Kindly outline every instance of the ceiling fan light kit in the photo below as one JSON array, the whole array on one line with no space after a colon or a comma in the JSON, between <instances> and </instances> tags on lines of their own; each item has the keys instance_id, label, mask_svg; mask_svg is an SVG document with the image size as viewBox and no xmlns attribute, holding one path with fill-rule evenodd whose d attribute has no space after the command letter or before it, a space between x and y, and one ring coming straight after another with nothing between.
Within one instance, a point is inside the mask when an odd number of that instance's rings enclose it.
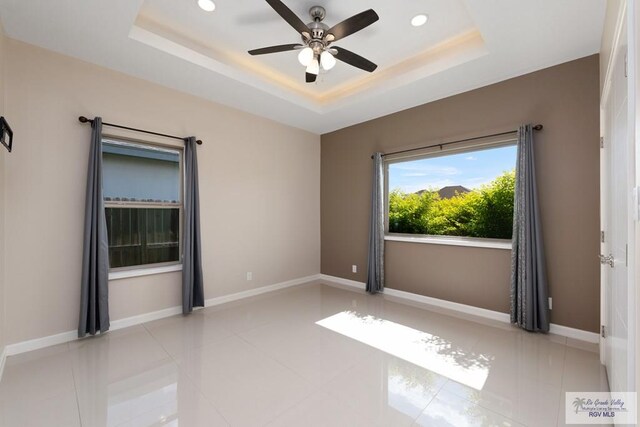
<instances>
[{"instance_id":1,"label":"ceiling fan light kit","mask_svg":"<svg viewBox=\"0 0 640 427\"><path fill-rule=\"evenodd\" d=\"M320 57L320 61L322 66L326 71L330 70L335 66L337 61L333 55L330 51L331 50L327 50L323 51Z\"/></svg>"},{"instance_id":2,"label":"ceiling fan light kit","mask_svg":"<svg viewBox=\"0 0 640 427\"><path fill-rule=\"evenodd\" d=\"M309 65L313 60L314 56L314 52L312 48L308 47L303 47L298 55L298 59L301 65L306 66L304 67L309 66Z\"/></svg>"},{"instance_id":3,"label":"ceiling fan light kit","mask_svg":"<svg viewBox=\"0 0 640 427\"><path fill-rule=\"evenodd\" d=\"M309 83L315 82L320 70L320 66L327 71L333 68L336 64L336 59L371 73L378 67L374 63L352 52L337 46L330 47L331 43L363 29L380 19L374 10L370 9L353 16L332 27L330 27L322 22L326 16L326 10L320 6L314 6L308 11L313 21L306 24L285 5L279 0L266 0L269 5L302 36L302 44L295 44L281 45L251 50L247 53L254 55L259 55L301 49L298 55L298 60L300 64L306 67L305 80Z\"/></svg>"},{"instance_id":4,"label":"ceiling fan light kit","mask_svg":"<svg viewBox=\"0 0 640 427\"><path fill-rule=\"evenodd\" d=\"M307 67L306 72L306 73L313 74L317 76L319 72L320 65L317 59L317 58L314 57L313 59Z\"/></svg>"}]
</instances>

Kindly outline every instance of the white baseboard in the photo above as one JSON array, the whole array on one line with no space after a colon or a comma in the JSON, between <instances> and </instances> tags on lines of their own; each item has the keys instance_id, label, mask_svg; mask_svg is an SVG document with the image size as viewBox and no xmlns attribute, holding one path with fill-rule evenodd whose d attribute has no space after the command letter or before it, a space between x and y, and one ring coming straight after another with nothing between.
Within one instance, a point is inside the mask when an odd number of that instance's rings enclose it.
<instances>
[{"instance_id":1,"label":"white baseboard","mask_svg":"<svg viewBox=\"0 0 640 427\"><path fill-rule=\"evenodd\" d=\"M506 323L510 323L510 316L509 314L481 308L435 298L416 294L389 288L385 288L384 295L390 296L450 310L457 312ZM600 342L599 334L591 332L554 324L550 324L550 333L596 344ZM364 291L366 287L365 283L328 275L320 274L320 280L345 286Z\"/></svg>"},{"instance_id":2,"label":"white baseboard","mask_svg":"<svg viewBox=\"0 0 640 427\"><path fill-rule=\"evenodd\" d=\"M6 352L6 348L3 347L1 352L0 353L0 381L1 379L3 374L4 368L6 361L7 356Z\"/></svg>"},{"instance_id":3,"label":"white baseboard","mask_svg":"<svg viewBox=\"0 0 640 427\"><path fill-rule=\"evenodd\" d=\"M554 324L550 324L550 333L563 336L574 339L584 341L595 344L600 344L600 335L596 333L591 332L568 327L561 325Z\"/></svg>"},{"instance_id":4,"label":"white baseboard","mask_svg":"<svg viewBox=\"0 0 640 427\"><path fill-rule=\"evenodd\" d=\"M205 300L205 307L209 307L218 305L259 295L307 283L321 279L321 274L317 274L270 285L222 296Z\"/></svg>"},{"instance_id":5,"label":"white baseboard","mask_svg":"<svg viewBox=\"0 0 640 427\"><path fill-rule=\"evenodd\" d=\"M430 305L457 312L506 323L510 323L510 314L499 312L482 308L430 297L389 288L385 288L384 294L390 296Z\"/></svg>"},{"instance_id":6,"label":"white baseboard","mask_svg":"<svg viewBox=\"0 0 640 427\"><path fill-rule=\"evenodd\" d=\"M152 312L116 320L112 321L110 325L110 330L112 331L132 326L137 325L172 316L182 313L182 306L176 306Z\"/></svg>"},{"instance_id":7,"label":"white baseboard","mask_svg":"<svg viewBox=\"0 0 640 427\"><path fill-rule=\"evenodd\" d=\"M7 345L0 360L2 364L6 357L60 344L77 340L77 331L73 330L57 334ZM320 279L320 275L312 275L292 280L232 294L209 299L205 301L205 307L213 306L254 296L314 281ZM182 306L175 306L169 308L121 319L118 319L111 322L110 330L113 331L168 317L182 313Z\"/></svg>"},{"instance_id":8,"label":"white baseboard","mask_svg":"<svg viewBox=\"0 0 640 427\"><path fill-rule=\"evenodd\" d=\"M12 344L6 345L5 351L7 356L11 356L35 350L60 344L72 341L77 339L77 330L60 333L40 338L33 339Z\"/></svg>"},{"instance_id":9,"label":"white baseboard","mask_svg":"<svg viewBox=\"0 0 640 427\"><path fill-rule=\"evenodd\" d=\"M320 274L319 277L320 280L342 285L360 290L366 290L366 285L365 283L352 280L334 276L324 274Z\"/></svg>"}]
</instances>

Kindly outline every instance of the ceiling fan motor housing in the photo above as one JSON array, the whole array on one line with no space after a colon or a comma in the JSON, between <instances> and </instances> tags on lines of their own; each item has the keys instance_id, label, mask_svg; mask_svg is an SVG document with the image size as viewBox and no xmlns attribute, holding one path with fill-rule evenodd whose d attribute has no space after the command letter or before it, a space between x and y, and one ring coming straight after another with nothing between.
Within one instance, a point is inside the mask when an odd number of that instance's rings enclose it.
<instances>
[{"instance_id":1,"label":"ceiling fan motor housing","mask_svg":"<svg viewBox=\"0 0 640 427\"><path fill-rule=\"evenodd\" d=\"M327 25L321 22L317 21L314 21L310 23L309 22L308 26L311 31L311 38L313 39L322 40L323 37L326 32L329 28Z\"/></svg>"},{"instance_id":2,"label":"ceiling fan motor housing","mask_svg":"<svg viewBox=\"0 0 640 427\"><path fill-rule=\"evenodd\" d=\"M320 6L314 6L308 11L313 21L307 24L308 27L311 31L311 39L322 40L326 32L329 28L327 25L321 22L326 16L326 12L324 8Z\"/></svg>"}]
</instances>

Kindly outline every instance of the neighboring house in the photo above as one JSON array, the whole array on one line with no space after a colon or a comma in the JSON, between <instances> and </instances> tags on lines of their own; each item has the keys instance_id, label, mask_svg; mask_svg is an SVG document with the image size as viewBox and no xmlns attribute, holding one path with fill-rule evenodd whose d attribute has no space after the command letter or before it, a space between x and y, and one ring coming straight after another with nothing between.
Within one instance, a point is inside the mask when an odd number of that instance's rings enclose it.
<instances>
[{"instance_id":1,"label":"neighboring house","mask_svg":"<svg viewBox=\"0 0 640 427\"><path fill-rule=\"evenodd\" d=\"M438 195L439 195L440 199L449 199L454 197L459 194L467 193L471 191L465 187L458 185L454 186L448 186L444 187L437 191ZM429 190L421 190L414 193L420 195Z\"/></svg>"},{"instance_id":2,"label":"neighboring house","mask_svg":"<svg viewBox=\"0 0 640 427\"><path fill-rule=\"evenodd\" d=\"M447 186L440 189L438 193L441 199L449 199L454 197L459 194L463 194L472 191L460 185L454 186Z\"/></svg>"}]
</instances>

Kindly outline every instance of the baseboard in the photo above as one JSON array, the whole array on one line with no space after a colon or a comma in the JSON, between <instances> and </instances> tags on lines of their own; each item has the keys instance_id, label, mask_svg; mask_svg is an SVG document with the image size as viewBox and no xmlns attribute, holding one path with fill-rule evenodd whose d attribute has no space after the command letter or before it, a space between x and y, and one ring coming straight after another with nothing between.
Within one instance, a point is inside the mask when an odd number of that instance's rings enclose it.
<instances>
[{"instance_id":1,"label":"baseboard","mask_svg":"<svg viewBox=\"0 0 640 427\"><path fill-rule=\"evenodd\" d=\"M577 329L555 324L550 324L550 333L563 336L570 338L595 344L600 344L600 335L596 333Z\"/></svg>"},{"instance_id":2,"label":"baseboard","mask_svg":"<svg viewBox=\"0 0 640 427\"><path fill-rule=\"evenodd\" d=\"M324 274L320 274L319 277L320 280L342 285L360 290L366 290L366 283L356 281L335 276L328 275Z\"/></svg>"},{"instance_id":3,"label":"baseboard","mask_svg":"<svg viewBox=\"0 0 640 427\"><path fill-rule=\"evenodd\" d=\"M322 279L320 274L316 274L271 285L261 287L223 296L213 298L205 300L205 307L210 307L247 298L295 286Z\"/></svg>"},{"instance_id":4,"label":"baseboard","mask_svg":"<svg viewBox=\"0 0 640 427\"><path fill-rule=\"evenodd\" d=\"M169 308L130 317L111 321L110 330L113 331L124 328L137 325L172 316L182 313L182 306L175 306Z\"/></svg>"},{"instance_id":5,"label":"baseboard","mask_svg":"<svg viewBox=\"0 0 640 427\"><path fill-rule=\"evenodd\" d=\"M44 348L60 344L77 340L77 331L73 330L40 338L24 341L6 346L0 361L3 364L6 357ZM250 297L314 281L320 279L320 275L312 275L296 279L228 295L218 297L206 300L204 305L207 307L217 305ZM172 307L152 312L112 321L110 330L113 331L168 317L182 313L182 306Z\"/></svg>"},{"instance_id":6,"label":"baseboard","mask_svg":"<svg viewBox=\"0 0 640 427\"><path fill-rule=\"evenodd\" d=\"M481 308L431 297L416 294L390 288L385 288L384 295L390 296L446 309L457 312L506 323L510 323L510 316L509 314ZM554 334L574 339L597 344L600 342L599 334L591 332L554 324L550 324L550 332ZM366 284L364 283L325 274L320 274L320 280L341 285L360 290L365 290Z\"/></svg>"},{"instance_id":7,"label":"baseboard","mask_svg":"<svg viewBox=\"0 0 640 427\"><path fill-rule=\"evenodd\" d=\"M7 345L5 349L6 356L11 356L31 351L64 343L72 341L77 339L77 330L60 333L40 338L33 339L12 344Z\"/></svg>"},{"instance_id":8,"label":"baseboard","mask_svg":"<svg viewBox=\"0 0 640 427\"><path fill-rule=\"evenodd\" d=\"M1 352L0 353L0 379L1 381L2 377L7 356L5 347L3 347Z\"/></svg>"},{"instance_id":9,"label":"baseboard","mask_svg":"<svg viewBox=\"0 0 640 427\"><path fill-rule=\"evenodd\" d=\"M431 297L415 294L404 291L389 288L385 288L384 294L389 296L426 304L453 311L506 323L510 323L510 316L509 314L486 309Z\"/></svg>"}]
</instances>

